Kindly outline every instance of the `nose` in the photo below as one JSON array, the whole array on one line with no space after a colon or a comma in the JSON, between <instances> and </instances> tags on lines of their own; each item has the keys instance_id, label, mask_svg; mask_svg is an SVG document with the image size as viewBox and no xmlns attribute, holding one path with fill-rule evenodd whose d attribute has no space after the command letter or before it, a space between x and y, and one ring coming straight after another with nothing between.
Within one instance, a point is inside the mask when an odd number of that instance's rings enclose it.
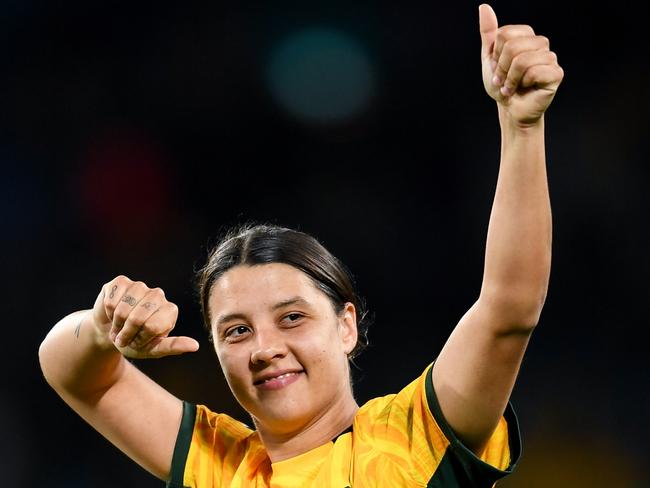
<instances>
[{"instance_id":1,"label":"nose","mask_svg":"<svg viewBox=\"0 0 650 488\"><path fill-rule=\"evenodd\" d=\"M269 363L275 359L284 357L287 351L287 347L279 333L273 330L261 330L259 327L256 333L256 340L255 345L251 353L251 363L257 365Z\"/></svg>"}]
</instances>

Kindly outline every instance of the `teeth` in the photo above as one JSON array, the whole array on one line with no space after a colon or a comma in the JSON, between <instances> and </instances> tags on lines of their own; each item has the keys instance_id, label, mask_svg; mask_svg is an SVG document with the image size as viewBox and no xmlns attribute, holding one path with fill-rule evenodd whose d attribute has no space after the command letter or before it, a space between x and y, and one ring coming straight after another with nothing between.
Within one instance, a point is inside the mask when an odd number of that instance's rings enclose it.
<instances>
[{"instance_id":1,"label":"teeth","mask_svg":"<svg viewBox=\"0 0 650 488\"><path fill-rule=\"evenodd\" d=\"M293 373L289 373L283 374L279 376L271 378L264 380L264 383L274 380L298 374L294 372Z\"/></svg>"}]
</instances>

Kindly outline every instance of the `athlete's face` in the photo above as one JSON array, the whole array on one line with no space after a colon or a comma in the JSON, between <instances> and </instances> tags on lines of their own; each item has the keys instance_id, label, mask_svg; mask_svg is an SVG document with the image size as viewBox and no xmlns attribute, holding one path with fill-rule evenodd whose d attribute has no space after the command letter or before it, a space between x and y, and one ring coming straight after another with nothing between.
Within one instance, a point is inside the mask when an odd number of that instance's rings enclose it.
<instances>
[{"instance_id":1,"label":"athlete's face","mask_svg":"<svg viewBox=\"0 0 650 488\"><path fill-rule=\"evenodd\" d=\"M289 265L274 263L254 266L236 266L222 275L213 286L209 302L215 349L231 390L239 402L252 416L256 424L279 433L288 433L299 430L330 410L338 408L351 397L351 392L347 356L354 348L357 338L355 307L350 303L337 315L329 298L319 290L305 273Z\"/></svg>"}]
</instances>

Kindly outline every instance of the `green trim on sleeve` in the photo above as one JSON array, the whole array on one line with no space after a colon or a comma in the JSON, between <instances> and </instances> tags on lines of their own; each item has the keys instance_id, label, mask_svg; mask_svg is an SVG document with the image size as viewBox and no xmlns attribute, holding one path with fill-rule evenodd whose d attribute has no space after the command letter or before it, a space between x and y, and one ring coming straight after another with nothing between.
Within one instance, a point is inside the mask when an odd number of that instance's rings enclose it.
<instances>
[{"instance_id":1,"label":"green trim on sleeve","mask_svg":"<svg viewBox=\"0 0 650 488\"><path fill-rule=\"evenodd\" d=\"M166 486L168 488L183 488L184 472L193 432L196 416L196 406L183 400L183 412L178 434L174 450L171 468L170 479Z\"/></svg>"},{"instance_id":2,"label":"green trim on sleeve","mask_svg":"<svg viewBox=\"0 0 650 488\"><path fill-rule=\"evenodd\" d=\"M436 422L444 433L450 444L440 464L427 485L428 488L463 486L490 487L499 479L513 472L521 456L521 443L519 423L511 403L508 402L504 415L508 428L508 440L510 452L510 465L504 470L500 470L480 459L459 440L445 419L433 387L432 374L432 364L426 374L425 387L427 402Z\"/></svg>"}]
</instances>

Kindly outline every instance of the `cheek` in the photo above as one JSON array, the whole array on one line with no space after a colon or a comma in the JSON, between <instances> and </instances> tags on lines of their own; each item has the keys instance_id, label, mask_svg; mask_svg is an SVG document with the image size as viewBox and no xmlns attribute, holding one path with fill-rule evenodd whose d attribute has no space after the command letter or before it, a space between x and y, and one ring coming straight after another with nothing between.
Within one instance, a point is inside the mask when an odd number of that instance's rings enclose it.
<instances>
[{"instance_id":1,"label":"cheek","mask_svg":"<svg viewBox=\"0 0 650 488\"><path fill-rule=\"evenodd\" d=\"M244 381L243 375L247 372L247 362L246 358L234 351L226 351L216 348L217 356L222 370L229 384L232 385Z\"/></svg>"},{"instance_id":2,"label":"cheek","mask_svg":"<svg viewBox=\"0 0 650 488\"><path fill-rule=\"evenodd\" d=\"M312 334L302 338L296 346L294 350L303 364L308 366L314 373L329 371L339 363L344 354L341 349L341 345L337 342L338 338L337 334L326 333L316 335Z\"/></svg>"}]
</instances>

